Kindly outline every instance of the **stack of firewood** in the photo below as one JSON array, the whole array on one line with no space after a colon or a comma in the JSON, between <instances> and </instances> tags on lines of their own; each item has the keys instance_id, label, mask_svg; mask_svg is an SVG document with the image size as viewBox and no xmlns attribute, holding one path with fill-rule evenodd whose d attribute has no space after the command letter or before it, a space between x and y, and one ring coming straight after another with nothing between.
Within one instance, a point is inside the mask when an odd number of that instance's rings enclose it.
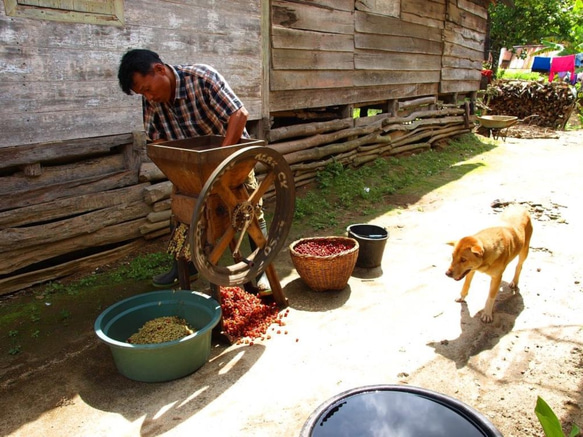
<instances>
[{"instance_id":1,"label":"stack of firewood","mask_svg":"<svg viewBox=\"0 0 583 437\"><path fill-rule=\"evenodd\" d=\"M332 163L340 163L344 166L358 167L382 157L407 155L430 149L441 140L469 132L469 107L460 107L459 103L445 104L434 99L423 98L406 102L399 102L393 113L383 113L375 116L339 119L331 121L300 124L271 130L267 144L281 153L290 166L296 187L308 184L316 180L317 174ZM257 170L258 179L262 177L262 170Z\"/></svg>"},{"instance_id":2,"label":"stack of firewood","mask_svg":"<svg viewBox=\"0 0 583 437\"><path fill-rule=\"evenodd\" d=\"M576 105L576 95L572 86L564 82L560 82L513 80L496 80L487 92L486 104L490 115L510 115L518 117L522 121L534 125L556 129L564 129Z\"/></svg>"}]
</instances>

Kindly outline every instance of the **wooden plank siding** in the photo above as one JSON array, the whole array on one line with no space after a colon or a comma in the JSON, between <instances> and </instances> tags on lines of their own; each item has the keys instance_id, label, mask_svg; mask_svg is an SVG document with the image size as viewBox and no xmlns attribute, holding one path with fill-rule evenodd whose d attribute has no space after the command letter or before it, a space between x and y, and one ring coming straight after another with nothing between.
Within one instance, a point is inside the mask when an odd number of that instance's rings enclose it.
<instances>
[{"instance_id":1,"label":"wooden plank siding","mask_svg":"<svg viewBox=\"0 0 583 437\"><path fill-rule=\"evenodd\" d=\"M327 33L352 34L354 26L353 23L353 10L348 10L338 9L332 6L328 7L323 7L317 3L313 2L306 3L287 1L272 1L272 25L289 28L314 31Z\"/></svg>"},{"instance_id":2,"label":"wooden plank siding","mask_svg":"<svg viewBox=\"0 0 583 437\"><path fill-rule=\"evenodd\" d=\"M445 16L446 12L446 0L409 0L402 2L401 15L401 19L404 21L441 29L444 27Z\"/></svg>"},{"instance_id":3,"label":"wooden plank siding","mask_svg":"<svg viewBox=\"0 0 583 437\"><path fill-rule=\"evenodd\" d=\"M484 47L487 25L487 10L474 2L466 0L448 0L445 26L443 32L444 45L442 59L443 66L441 74L440 89L441 93L467 92L473 89L479 89L481 64L484 57Z\"/></svg>"},{"instance_id":4,"label":"wooden plank siding","mask_svg":"<svg viewBox=\"0 0 583 437\"><path fill-rule=\"evenodd\" d=\"M353 54L346 52L332 52L316 50L300 50L281 49L274 50L272 58L273 68L276 70L312 70L322 68L334 70L352 70L354 67Z\"/></svg>"},{"instance_id":5,"label":"wooden plank siding","mask_svg":"<svg viewBox=\"0 0 583 437\"><path fill-rule=\"evenodd\" d=\"M413 98L418 96L437 95L439 85L438 81L433 83L408 84L406 85L400 84L356 89L355 87L311 90L302 91L294 90L276 92L272 92L272 99L276 99L277 107L272 102L272 108L274 112L279 111L283 111L290 108L317 108L336 105L344 105L378 101L379 95L388 96L392 99L402 99Z\"/></svg>"},{"instance_id":6,"label":"wooden plank siding","mask_svg":"<svg viewBox=\"0 0 583 437\"><path fill-rule=\"evenodd\" d=\"M4 5L0 1L0 56L3 62L0 75L0 126L4 134L0 147L119 134L141 129L140 98L122 95L117 82L117 68L121 55L131 47L153 48L169 63L203 62L218 67L242 99L250 113L250 120L260 120L270 113L298 108L288 93L296 89L298 102L305 102L311 107L353 103L359 99L351 88L405 84L398 71L412 71L410 85L435 80L442 93L470 91L479 87L478 64L481 60L487 15L485 2L466 0L276 0L269 2L270 28L262 28L265 0L234 0L227 2L204 0L177 2L166 0L125 0L123 27L56 22L5 16ZM261 40L269 38L269 58L264 60ZM382 89L378 89L377 99L392 98ZM433 74L439 61L442 69L436 80ZM263 85L270 86L268 99L264 97ZM372 95L371 90L362 90L363 95ZM313 90L323 91L322 95L314 95ZM269 62L269 68L264 72L264 62ZM376 72L362 74L361 69Z\"/></svg>"},{"instance_id":7,"label":"wooden plank siding","mask_svg":"<svg viewBox=\"0 0 583 437\"><path fill-rule=\"evenodd\" d=\"M164 61L171 63L206 63L214 66L224 75L248 108L252 120L261 119L262 95L261 0L231 0L224 2L205 0L178 2L167 0L124 0L124 27L59 22L6 16L4 2L0 2L0 125L3 135L0 147L5 147L125 133L142 128L140 98L127 96L121 92L117 79L117 69L122 55L130 48L149 48L159 53Z\"/></svg>"},{"instance_id":8,"label":"wooden plank siding","mask_svg":"<svg viewBox=\"0 0 583 437\"><path fill-rule=\"evenodd\" d=\"M453 35L448 47L456 52L445 55L445 28L452 32L454 28L446 24L446 0L424 1L420 0L384 2L356 1L352 12L344 2L279 1L272 2L270 93L269 103L271 112L295 110L299 107L314 108L320 106L347 105L365 102L365 98L376 101L407 97L411 98L438 92L443 74L449 82L459 68L463 68L462 77L471 81L462 85L456 92L469 85L471 90L477 89L479 82L471 82L475 77L469 71L479 74L479 62L471 62L474 53L457 58L458 44ZM448 57L447 65L443 64L444 56ZM461 45L467 52L472 48Z\"/></svg>"},{"instance_id":9,"label":"wooden plank siding","mask_svg":"<svg viewBox=\"0 0 583 437\"><path fill-rule=\"evenodd\" d=\"M393 84L408 85L439 82L442 46L440 29L430 28L414 23L408 23L396 18L357 12L355 22L355 68L358 72L356 86L376 87L380 85L389 85ZM394 97L388 95L379 94L377 100L389 99Z\"/></svg>"},{"instance_id":10,"label":"wooden plank siding","mask_svg":"<svg viewBox=\"0 0 583 437\"><path fill-rule=\"evenodd\" d=\"M283 111L298 108L298 102L307 102L309 107L338 105L344 103L353 88L354 62L354 20L353 1L320 1L313 2L272 1L271 6L271 32L272 36L269 104L271 112ZM317 89L317 97L313 91Z\"/></svg>"},{"instance_id":11,"label":"wooden plank siding","mask_svg":"<svg viewBox=\"0 0 583 437\"><path fill-rule=\"evenodd\" d=\"M307 31L282 27L278 26L274 26L271 31L271 43L274 54L277 49L296 49L345 52L353 53L354 48L354 38L353 34L341 35L343 34L327 34L314 31Z\"/></svg>"}]
</instances>

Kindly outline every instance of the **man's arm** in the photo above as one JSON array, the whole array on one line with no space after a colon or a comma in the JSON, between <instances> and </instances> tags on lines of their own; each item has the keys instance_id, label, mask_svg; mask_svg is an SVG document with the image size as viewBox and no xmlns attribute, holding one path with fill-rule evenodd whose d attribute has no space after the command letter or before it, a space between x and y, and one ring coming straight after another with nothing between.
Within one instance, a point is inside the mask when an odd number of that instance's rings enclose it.
<instances>
[{"instance_id":1,"label":"man's arm","mask_svg":"<svg viewBox=\"0 0 583 437\"><path fill-rule=\"evenodd\" d=\"M245 128L248 117L248 111L243 107L233 113L230 117L228 122L227 129L224 140L223 141L222 146L232 145L238 143L242 135Z\"/></svg>"}]
</instances>

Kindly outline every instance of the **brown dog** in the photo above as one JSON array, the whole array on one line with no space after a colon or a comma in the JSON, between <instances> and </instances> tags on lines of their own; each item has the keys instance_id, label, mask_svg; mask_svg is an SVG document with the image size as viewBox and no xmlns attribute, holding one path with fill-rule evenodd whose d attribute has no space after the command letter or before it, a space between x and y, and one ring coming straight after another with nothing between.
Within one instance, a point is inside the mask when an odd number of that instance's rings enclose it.
<instances>
[{"instance_id":1,"label":"brown dog","mask_svg":"<svg viewBox=\"0 0 583 437\"><path fill-rule=\"evenodd\" d=\"M491 276L489 295L482 313L481 320L485 323L490 323L493 319L492 314L494 303L498 293L503 273L510 262L517 256L519 257L513 280L509 285L511 289L517 290L519 278L523 264L529 253L529 244L533 230L530 216L527 210L521 207L510 206L503 211L501 218L503 223L499 226L484 229L471 236L467 236L456 242L447 243L454 246L451 264L445 275L458 281L465 277L460 297L455 301L464 302L469 290L475 272L479 271Z\"/></svg>"}]
</instances>

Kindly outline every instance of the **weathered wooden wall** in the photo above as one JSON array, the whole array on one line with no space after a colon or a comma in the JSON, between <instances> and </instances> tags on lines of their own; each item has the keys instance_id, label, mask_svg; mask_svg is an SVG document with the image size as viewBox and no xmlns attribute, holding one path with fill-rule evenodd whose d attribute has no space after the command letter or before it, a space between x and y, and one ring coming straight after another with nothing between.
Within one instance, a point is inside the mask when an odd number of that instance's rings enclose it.
<instances>
[{"instance_id":1,"label":"weathered wooden wall","mask_svg":"<svg viewBox=\"0 0 583 437\"><path fill-rule=\"evenodd\" d=\"M440 89L440 93L465 92L476 88L476 82L480 81L480 72L484 58L484 49L487 27L487 9L478 2L466 0L447 0L446 20L443 35L444 47L443 51Z\"/></svg>"},{"instance_id":2,"label":"weathered wooden wall","mask_svg":"<svg viewBox=\"0 0 583 437\"><path fill-rule=\"evenodd\" d=\"M424 95L434 95L438 92L442 45L440 29L408 22L400 18L400 4L410 2L393 2L393 9L383 1L384 9L374 6L374 2L355 2L351 0L333 1L320 0L315 2L272 1L272 65L270 87L270 112L289 111L297 108L353 104Z\"/></svg>"},{"instance_id":3,"label":"weathered wooden wall","mask_svg":"<svg viewBox=\"0 0 583 437\"><path fill-rule=\"evenodd\" d=\"M146 47L159 52L168 63L204 62L218 67L245 103L251 114L250 120L259 120L267 114L290 110L354 104L475 90L479 88L481 62L486 28L486 7L480 1L460 0L392 0L388 1L336 0L287 1L283 0L233 0L226 2L199 0L179 2L159 0L125 0L124 5L125 23L123 27L40 20L5 16L4 3L0 2L0 54L2 61L0 72L0 127L4 133L0 147L127 133L141 128L140 98L122 95L117 82L117 67L122 54L129 48ZM270 92L264 95L262 90L267 82ZM270 58L265 57L263 47L270 51ZM263 78L266 64L269 78Z\"/></svg>"},{"instance_id":4,"label":"weathered wooden wall","mask_svg":"<svg viewBox=\"0 0 583 437\"><path fill-rule=\"evenodd\" d=\"M3 133L0 147L127 133L142 128L140 96L129 97L121 92L117 79L117 69L122 55L130 48L148 48L158 52L168 63L206 63L216 66L227 79L250 110L252 120L261 117L261 99L263 83L261 41L261 0L231 0L224 2L209 0L184 1L150 0L124 0L124 27L40 20L6 16L4 2L0 2L0 129Z\"/></svg>"},{"instance_id":5,"label":"weathered wooden wall","mask_svg":"<svg viewBox=\"0 0 583 437\"><path fill-rule=\"evenodd\" d=\"M219 68L251 112L249 129L278 149L290 163L297 185L308 183L331 159L356 167L379 157L426 149L443 139L469 131L470 105L480 84L480 72L487 13L481 0L233 0L218 2L211 0L125 0L123 27L7 17L0 1L0 124L3 134L0 147L0 294L12 292L120 257L148 239L168 234L170 184L147 158L144 152L140 97L123 95L116 80L119 58L130 48L143 47L157 51L169 63L205 62ZM378 116L353 119L351 110L370 107L383 111Z\"/></svg>"},{"instance_id":6,"label":"weathered wooden wall","mask_svg":"<svg viewBox=\"0 0 583 437\"><path fill-rule=\"evenodd\" d=\"M359 105L363 103L478 90L487 22L487 11L483 3L466 0L445 0L369 1L335 0L298 1L272 0L270 95L269 102L271 112L340 105Z\"/></svg>"}]
</instances>

